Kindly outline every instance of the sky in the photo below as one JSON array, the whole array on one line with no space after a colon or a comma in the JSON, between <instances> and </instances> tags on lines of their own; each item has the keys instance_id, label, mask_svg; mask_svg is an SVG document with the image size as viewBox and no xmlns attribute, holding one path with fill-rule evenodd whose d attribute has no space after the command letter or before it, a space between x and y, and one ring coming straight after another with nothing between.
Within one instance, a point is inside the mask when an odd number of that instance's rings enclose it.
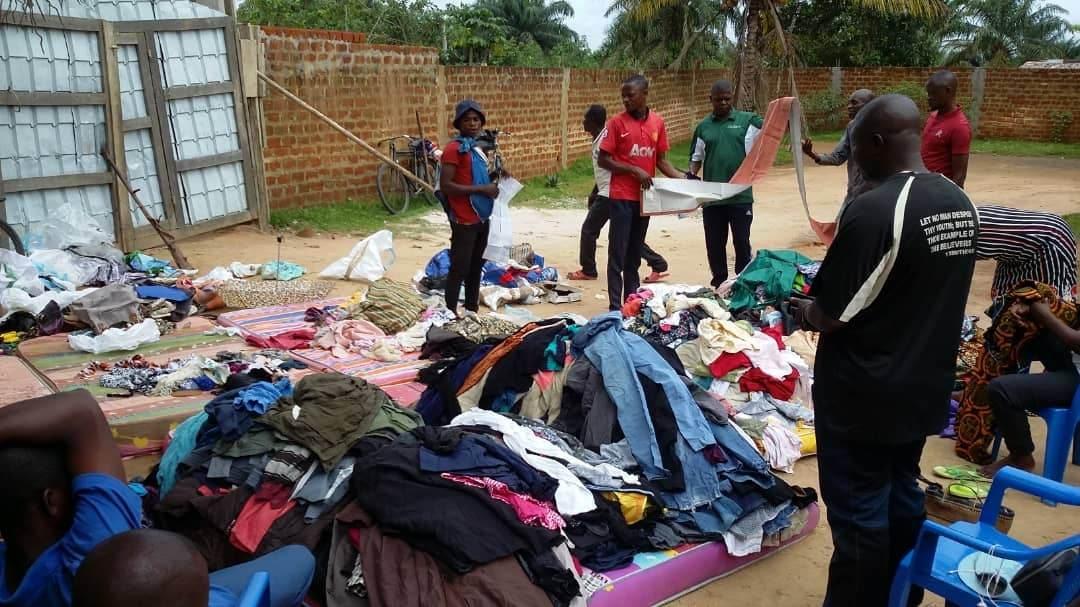
<instances>
[{"instance_id":1,"label":"sky","mask_svg":"<svg viewBox=\"0 0 1080 607\"><path fill-rule=\"evenodd\" d=\"M566 22L571 29L586 37L590 47L595 50L602 44L608 27L612 20L603 15L610 3L606 0L567 0L573 7L576 15ZM1080 22L1080 0L1057 0L1053 2L1071 12L1067 19L1074 23ZM451 3L458 4L462 0L435 0L436 5L445 6Z\"/></svg>"}]
</instances>

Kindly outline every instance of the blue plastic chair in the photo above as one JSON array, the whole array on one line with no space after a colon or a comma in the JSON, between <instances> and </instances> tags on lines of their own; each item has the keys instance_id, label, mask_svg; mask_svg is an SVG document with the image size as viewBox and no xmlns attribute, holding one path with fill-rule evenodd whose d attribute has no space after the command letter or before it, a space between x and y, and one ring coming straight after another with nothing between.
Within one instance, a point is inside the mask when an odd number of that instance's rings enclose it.
<instances>
[{"instance_id":1,"label":"blue plastic chair","mask_svg":"<svg viewBox=\"0 0 1080 607\"><path fill-rule=\"evenodd\" d=\"M1037 413L1046 421L1047 433L1042 476L1050 480L1063 482L1071 444L1072 448L1072 463L1080 466L1080 389L1079 387L1072 400L1071 408L1044 408ZM995 438L992 450L992 457L997 460L1002 440L1000 433ZM1049 505L1056 505L1052 500L1042 499Z\"/></svg>"},{"instance_id":2,"label":"blue plastic chair","mask_svg":"<svg viewBox=\"0 0 1080 607\"><path fill-rule=\"evenodd\" d=\"M1080 507L1080 488L1053 481L1010 467L1005 467L995 477L977 523L955 523L947 527L931 521L925 522L914 549L905 556L898 568L890 592L890 607L906 607L911 586L920 587L962 607L979 605L980 597L963 583L956 571L961 560L974 552L990 553L1004 559L1026 562L1075 547L1080 546L1080 535L1074 535L1064 540L1038 548L1031 548L997 530L995 524L1006 489L1013 489L1033 495ZM1049 607L1063 607L1074 597L1080 594L1080 558L1065 577L1065 582Z\"/></svg>"},{"instance_id":3,"label":"blue plastic chair","mask_svg":"<svg viewBox=\"0 0 1080 607\"><path fill-rule=\"evenodd\" d=\"M236 607L270 607L270 574L264 571L259 571L254 574L248 583Z\"/></svg>"}]
</instances>

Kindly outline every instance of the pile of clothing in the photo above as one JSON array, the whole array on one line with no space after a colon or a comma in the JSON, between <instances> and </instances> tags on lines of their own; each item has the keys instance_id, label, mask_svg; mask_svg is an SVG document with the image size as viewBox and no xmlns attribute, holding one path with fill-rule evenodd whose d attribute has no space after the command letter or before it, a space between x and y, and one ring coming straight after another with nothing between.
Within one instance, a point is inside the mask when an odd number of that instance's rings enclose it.
<instances>
[{"instance_id":1,"label":"pile of clothing","mask_svg":"<svg viewBox=\"0 0 1080 607\"><path fill-rule=\"evenodd\" d=\"M821 263L810 259L793 250L763 250L758 251L749 265L736 277L720 287L717 291L729 299L730 310L736 315L750 311L756 311L769 306L787 316L787 303L793 297L805 296L809 294L814 279L819 271Z\"/></svg>"},{"instance_id":2,"label":"pile of clothing","mask_svg":"<svg viewBox=\"0 0 1080 607\"><path fill-rule=\"evenodd\" d=\"M546 267L544 257L532 251L530 246L525 252L516 251L514 256L507 264L490 261L484 261L480 293L482 302L491 309L496 311L504 304L511 303L531 305L541 302L547 293L541 285L545 283L557 283L559 276L557 269L553 267ZM433 256L425 267L414 279L416 286L425 294L443 294L450 265L449 249L444 249Z\"/></svg>"},{"instance_id":3,"label":"pile of clothing","mask_svg":"<svg viewBox=\"0 0 1080 607\"><path fill-rule=\"evenodd\" d=\"M688 285L651 285L630 296L622 311L627 330L672 349L694 384L718 400L737 425L754 439L770 465L777 470L791 473L796 460L817 451L813 427L814 418L811 392L813 355L816 349L816 338L799 330L785 335L784 315L771 305L733 315L730 302L718 296L713 290Z\"/></svg>"},{"instance_id":4,"label":"pile of clothing","mask_svg":"<svg viewBox=\"0 0 1080 607\"><path fill-rule=\"evenodd\" d=\"M136 394L159 396L182 396L192 393L205 393L228 388L228 382L231 376L242 374L258 378L262 381L272 382L293 370L304 369L306 365L277 350L266 350L255 352L221 352L212 358L201 356L192 356L176 358L162 364L153 362L139 355L113 362L91 361L77 375L82 381L94 379L99 386L111 391L108 396L130 396Z\"/></svg>"},{"instance_id":5,"label":"pile of clothing","mask_svg":"<svg viewBox=\"0 0 1080 607\"><path fill-rule=\"evenodd\" d=\"M423 353L438 360L419 375L428 387L415 407L429 425L496 429L506 445L558 482L553 501L572 543L571 554L593 571L607 571L627 565L638 552L722 538L732 555L752 554L781 535L806 524L802 508L817 498L812 491L791 487L770 472L770 465L727 402L709 393L689 373L676 351L654 336L644 336L623 327L636 322L615 311L582 324L570 318L552 318L526 324L510 334L486 333L465 337L441 328L431 332ZM670 291L672 305L703 316L725 313L718 300L697 291ZM777 407L794 412L785 402Z\"/></svg>"},{"instance_id":6,"label":"pile of clothing","mask_svg":"<svg viewBox=\"0 0 1080 607\"><path fill-rule=\"evenodd\" d=\"M5 249L0 255L0 331L8 347L28 338L81 331L82 338L71 342L73 349L93 352L134 347L157 339L195 311L195 291L184 272L173 267L167 262L136 251L126 255L108 244L70 244L61 249L36 249L27 258Z\"/></svg>"}]
</instances>

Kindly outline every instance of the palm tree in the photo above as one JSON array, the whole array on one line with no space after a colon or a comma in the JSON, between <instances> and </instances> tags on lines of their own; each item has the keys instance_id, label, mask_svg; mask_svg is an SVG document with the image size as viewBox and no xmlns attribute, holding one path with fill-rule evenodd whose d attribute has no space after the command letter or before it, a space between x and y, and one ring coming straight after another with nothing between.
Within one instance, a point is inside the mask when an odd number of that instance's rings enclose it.
<instances>
[{"instance_id":1,"label":"palm tree","mask_svg":"<svg viewBox=\"0 0 1080 607\"><path fill-rule=\"evenodd\" d=\"M943 44L949 63L965 61L973 65L998 64L1018 64L1026 60L1056 58L1067 41L1071 26L1063 17L1068 14L1063 7L1038 0L957 0L954 7L955 12Z\"/></svg>"},{"instance_id":2,"label":"palm tree","mask_svg":"<svg viewBox=\"0 0 1080 607\"><path fill-rule=\"evenodd\" d=\"M779 18L777 7L793 0L717 0L703 16L703 20L715 21L734 10L737 15L737 25L739 57L736 73L736 106L751 109L755 103L755 90L759 85L762 64L761 53L765 33L772 29L785 55L790 55L791 50ZM853 3L870 9L893 14L909 14L915 17L925 18L946 15L948 8L943 0L849 0ZM694 0L613 0L608 12L625 11L636 21L643 23L651 21L659 11L672 6L695 6ZM684 46L697 42L697 37L687 35L684 39ZM676 68L680 66L677 61L671 67Z\"/></svg>"},{"instance_id":3,"label":"palm tree","mask_svg":"<svg viewBox=\"0 0 1080 607\"><path fill-rule=\"evenodd\" d=\"M713 18L712 0L693 0L687 3L660 8L645 27L634 19L633 15L624 10L625 2L615 2L609 7L606 16L614 16L614 20L608 31L600 53L609 62L641 68L662 68L677 69L682 65L693 62L729 63L731 50L723 31L725 20ZM735 15L729 11L725 15Z\"/></svg>"},{"instance_id":4,"label":"palm tree","mask_svg":"<svg viewBox=\"0 0 1080 607\"><path fill-rule=\"evenodd\" d=\"M507 37L524 42L535 41L545 53L561 43L577 40L577 34L562 21L566 18L573 17L574 11L570 4L563 0L548 1L542 0L480 0L476 5L486 9L505 24Z\"/></svg>"}]
</instances>

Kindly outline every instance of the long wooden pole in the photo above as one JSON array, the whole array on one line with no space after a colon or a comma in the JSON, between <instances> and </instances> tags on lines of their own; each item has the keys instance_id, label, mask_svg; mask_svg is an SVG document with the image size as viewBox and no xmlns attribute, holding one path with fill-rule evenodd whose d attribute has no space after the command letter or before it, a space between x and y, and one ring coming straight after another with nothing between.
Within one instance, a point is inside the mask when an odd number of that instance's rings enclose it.
<instances>
[{"instance_id":1,"label":"long wooden pole","mask_svg":"<svg viewBox=\"0 0 1080 607\"><path fill-rule=\"evenodd\" d=\"M258 77L271 87L316 116L350 140L359 145L382 161L390 165L416 184L429 192L434 193L436 189L425 181L363 140L323 113L263 73L258 71Z\"/></svg>"}]
</instances>

